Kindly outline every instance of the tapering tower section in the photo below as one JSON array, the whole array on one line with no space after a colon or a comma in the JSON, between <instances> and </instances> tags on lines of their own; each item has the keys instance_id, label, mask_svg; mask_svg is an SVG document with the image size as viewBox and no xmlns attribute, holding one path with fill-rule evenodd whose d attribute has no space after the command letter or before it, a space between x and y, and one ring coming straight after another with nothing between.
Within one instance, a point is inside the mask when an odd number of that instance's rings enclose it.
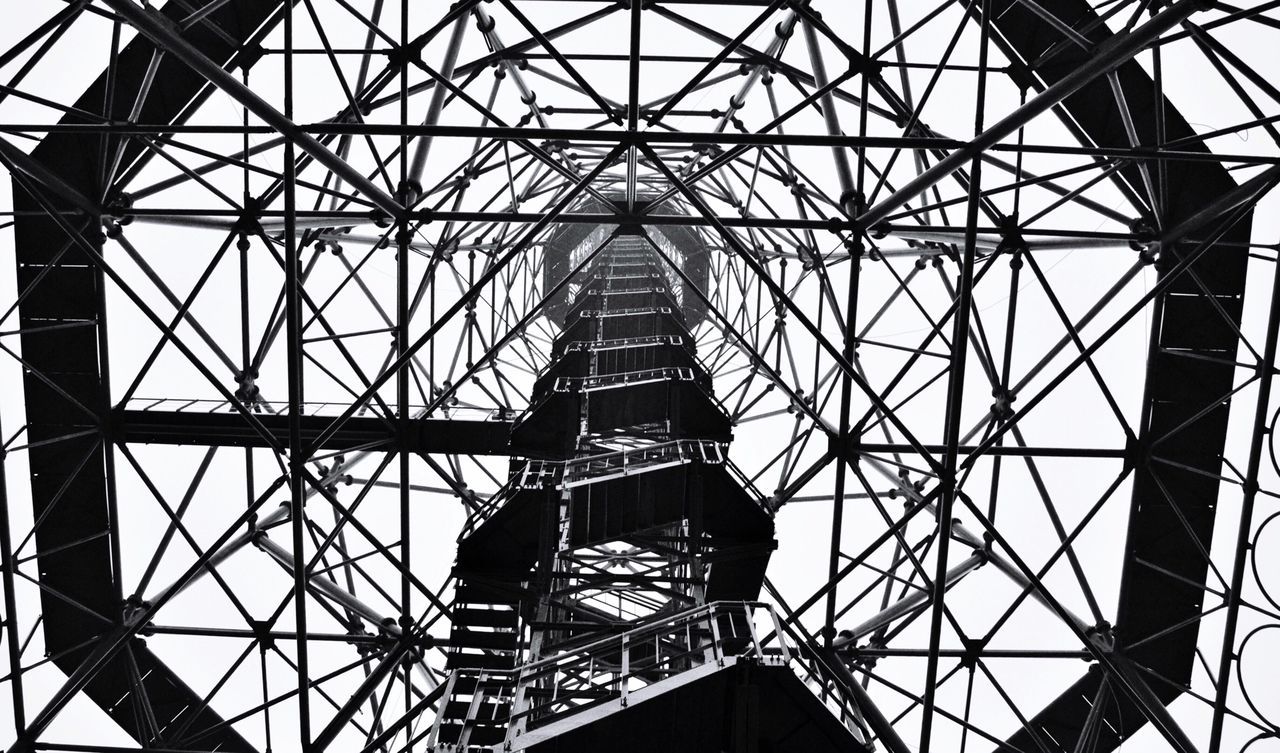
<instances>
[{"instance_id":1,"label":"tapering tower section","mask_svg":"<svg viewBox=\"0 0 1280 753\"><path fill-rule=\"evenodd\" d=\"M733 423L714 395L711 376L698 358L689 322L702 314L697 278L688 274L701 250L647 230L607 225L590 232L562 232L548 265L582 269L551 308L562 317L549 364L536 380L528 408L513 426L511 479L501 491L473 512L460 539L446 706L432 733L434 744L471 748L566 750L603 744L653 713L684 719L682 735L716 747L764 735L751 705L730 689L759 686L747 669L781 669L799 687L784 647L767 648L756 628L759 597L775 536L771 509L726 457ZM818 736L808 742L823 750L822 740L851 743L854 734L806 691L788 696L797 717Z\"/></svg>"}]
</instances>

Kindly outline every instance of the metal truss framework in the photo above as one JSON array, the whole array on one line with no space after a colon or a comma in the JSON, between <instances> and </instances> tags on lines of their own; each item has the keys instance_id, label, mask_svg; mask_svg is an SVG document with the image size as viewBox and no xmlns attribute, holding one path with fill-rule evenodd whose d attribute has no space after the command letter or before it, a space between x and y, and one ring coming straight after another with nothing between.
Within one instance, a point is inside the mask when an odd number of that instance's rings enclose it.
<instances>
[{"instance_id":1,"label":"metal truss framework","mask_svg":"<svg viewBox=\"0 0 1280 753\"><path fill-rule=\"evenodd\" d=\"M839 3L820 0L461 0L451 5L390 0L51 0L0 54L0 161L12 179L13 297L4 301L0 345L17 399L3 403L0 471L3 680L17 750L389 751L482 745L477 728L496 727L496 744L548 739L565 715L602 721L657 694L678 660L689 673L730 663L761 673L789 665L861 749L1045 751L1265 751L1280 744L1280 695L1265 674L1280 652L1280 485L1272 388L1280 329L1280 246L1263 210L1280 180L1277 2L1010 0ZM716 468L778 534L767 577L718 601L710 577L769 548L768 537L704 546L701 514L585 544L573 541L572 511L546 524L507 604L540 604L536 615L477 610L475 569L463 567L476 531L526 489L555 489L569 511L583 487L680 463ZM734 442L691 418L593 428L585 407L565 447L520 439L557 393L587 404L612 385L681 381L731 424ZM603 269L636 263L654 277L648 314L668 328L585 340L571 330ZM599 369L612 353L646 348L689 362ZM610 637L571 641L587 609ZM499 686L512 718L477 716ZM561 692L599 700L594 710L573 705ZM695 658L698 630L717 633Z\"/></svg>"}]
</instances>

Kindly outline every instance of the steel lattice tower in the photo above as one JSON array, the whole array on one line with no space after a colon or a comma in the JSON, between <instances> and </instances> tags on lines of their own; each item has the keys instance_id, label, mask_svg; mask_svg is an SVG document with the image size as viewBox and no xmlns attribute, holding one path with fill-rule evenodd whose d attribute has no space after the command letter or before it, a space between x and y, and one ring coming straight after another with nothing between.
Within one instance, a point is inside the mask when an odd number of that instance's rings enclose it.
<instances>
[{"instance_id":1,"label":"steel lattice tower","mask_svg":"<svg viewBox=\"0 0 1280 753\"><path fill-rule=\"evenodd\" d=\"M1192 0L867 0L458 0L42 0L7 9L0 37L0 161L9 176L1 233L0 446L0 734L13 751L642 751L1250 751L1280 749L1280 694L1268 673L1280 658L1280 482L1272 391L1280 329L1278 3Z\"/></svg>"}]
</instances>

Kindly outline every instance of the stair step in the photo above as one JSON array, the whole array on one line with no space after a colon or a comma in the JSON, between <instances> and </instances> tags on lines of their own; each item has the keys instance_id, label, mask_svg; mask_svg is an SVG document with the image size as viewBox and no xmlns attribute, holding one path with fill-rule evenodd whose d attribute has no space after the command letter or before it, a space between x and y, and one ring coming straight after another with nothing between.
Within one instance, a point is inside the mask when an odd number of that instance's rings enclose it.
<instances>
[{"instance_id":1,"label":"stair step","mask_svg":"<svg viewBox=\"0 0 1280 753\"><path fill-rule=\"evenodd\" d=\"M449 659L444 666L450 670L513 670L516 666L516 653L465 653L449 652Z\"/></svg>"},{"instance_id":2,"label":"stair step","mask_svg":"<svg viewBox=\"0 0 1280 753\"><path fill-rule=\"evenodd\" d=\"M484 683L484 691L486 696L496 696L509 697L513 692L514 678L510 681L499 681L487 676ZM460 675L454 680L453 691L453 696L469 696L476 692L478 684L478 677L474 675Z\"/></svg>"},{"instance_id":3,"label":"stair step","mask_svg":"<svg viewBox=\"0 0 1280 753\"><path fill-rule=\"evenodd\" d=\"M518 648L520 635L514 632L484 632L455 628L451 631L449 640L451 648L495 649L494 650L514 651Z\"/></svg>"},{"instance_id":4,"label":"stair step","mask_svg":"<svg viewBox=\"0 0 1280 753\"><path fill-rule=\"evenodd\" d=\"M493 722L500 720L505 723L510 713L510 702L494 703L483 702L477 707L474 721ZM470 701L450 701L445 705L444 718L452 720L462 720L468 717L471 705Z\"/></svg>"},{"instance_id":5,"label":"stair step","mask_svg":"<svg viewBox=\"0 0 1280 753\"><path fill-rule=\"evenodd\" d=\"M602 623L580 622L559 622L549 621L547 622L531 622L529 626L535 629L574 632L604 632L623 631L630 626L624 625L617 625Z\"/></svg>"},{"instance_id":6,"label":"stair step","mask_svg":"<svg viewBox=\"0 0 1280 753\"><path fill-rule=\"evenodd\" d=\"M469 745L484 746L494 745L504 742L506 735L506 724L497 726L475 725L470 726ZM461 736L463 725L459 723L443 723L440 728L439 738L442 743L456 744Z\"/></svg>"},{"instance_id":7,"label":"stair step","mask_svg":"<svg viewBox=\"0 0 1280 753\"><path fill-rule=\"evenodd\" d=\"M593 699L579 705L567 708L557 712L539 715L529 721L529 728L532 729L546 725L563 718L607 702L620 696L616 693L601 693Z\"/></svg>"},{"instance_id":8,"label":"stair step","mask_svg":"<svg viewBox=\"0 0 1280 753\"><path fill-rule=\"evenodd\" d=\"M511 609L487 609L460 607L453 610L453 623L474 627L496 627L515 628L518 623L518 613Z\"/></svg>"},{"instance_id":9,"label":"stair step","mask_svg":"<svg viewBox=\"0 0 1280 753\"><path fill-rule=\"evenodd\" d=\"M637 584L660 583L676 585L701 584L705 581L701 578L679 577L662 574L641 574L619 573L584 574L578 571L553 571L552 578L572 580L579 584L620 583ZM608 510L592 511L596 516L608 516Z\"/></svg>"},{"instance_id":10,"label":"stair step","mask_svg":"<svg viewBox=\"0 0 1280 753\"><path fill-rule=\"evenodd\" d=\"M468 581L463 581L455 589L455 602L464 604L477 605L486 605L490 604L508 606L520 603L520 596L517 588L503 585Z\"/></svg>"},{"instance_id":11,"label":"stair step","mask_svg":"<svg viewBox=\"0 0 1280 753\"><path fill-rule=\"evenodd\" d=\"M556 689L531 686L526 686L524 690L526 698L532 700L548 699L554 696L565 697L568 692L562 689L557 692ZM583 689L576 691L571 694L574 698L591 698L595 699L616 697L620 694L615 690L604 688L596 689Z\"/></svg>"}]
</instances>

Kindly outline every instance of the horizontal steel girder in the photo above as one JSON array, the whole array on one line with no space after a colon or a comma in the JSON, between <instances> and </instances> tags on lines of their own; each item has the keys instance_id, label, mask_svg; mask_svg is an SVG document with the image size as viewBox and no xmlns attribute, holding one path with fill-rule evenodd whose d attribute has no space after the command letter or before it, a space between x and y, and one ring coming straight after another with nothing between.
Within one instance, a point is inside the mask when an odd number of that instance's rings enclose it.
<instances>
[{"instance_id":1,"label":"horizontal steel girder","mask_svg":"<svg viewBox=\"0 0 1280 753\"><path fill-rule=\"evenodd\" d=\"M508 440L513 422L505 420L410 419L406 436L398 439L393 425L386 420L374 417L352 417L327 438L318 450L392 449L410 452L473 455L509 455ZM121 410L114 411L112 424L116 438L126 442L177 445L263 447L268 446L261 434L235 413L191 413L175 411ZM303 442L313 442L333 422L329 416L302 416L301 421ZM260 414L258 418L266 429L282 444L288 443L288 415Z\"/></svg>"}]
</instances>

